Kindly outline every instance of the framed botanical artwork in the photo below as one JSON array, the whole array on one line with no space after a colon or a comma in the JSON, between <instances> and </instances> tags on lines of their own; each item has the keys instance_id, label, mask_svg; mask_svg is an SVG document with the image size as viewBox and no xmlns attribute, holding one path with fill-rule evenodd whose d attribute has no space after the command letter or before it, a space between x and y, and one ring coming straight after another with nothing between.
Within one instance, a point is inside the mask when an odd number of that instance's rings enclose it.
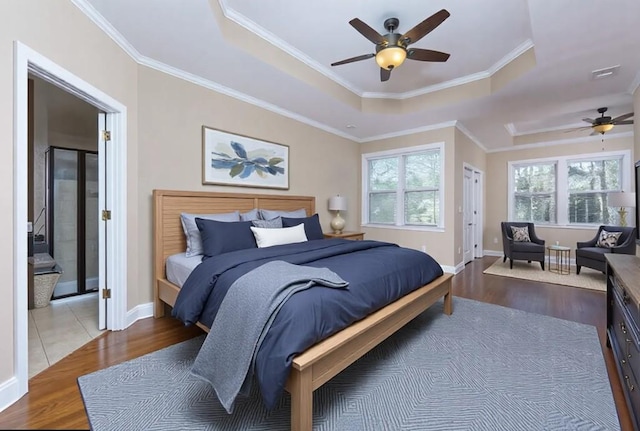
<instances>
[{"instance_id":1,"label":"framed botanical artwork","mask_svg":"<svg viewBox=\"0 0 640 431\"><path fill-rule=\"evenodd\" d=\"M202 180L203 184L212 184L268 188L283 189L289 189L289 147L284 145L232 133L203 126L202 130L203 148L203 163Z\"/></svg>"}]
</instances>

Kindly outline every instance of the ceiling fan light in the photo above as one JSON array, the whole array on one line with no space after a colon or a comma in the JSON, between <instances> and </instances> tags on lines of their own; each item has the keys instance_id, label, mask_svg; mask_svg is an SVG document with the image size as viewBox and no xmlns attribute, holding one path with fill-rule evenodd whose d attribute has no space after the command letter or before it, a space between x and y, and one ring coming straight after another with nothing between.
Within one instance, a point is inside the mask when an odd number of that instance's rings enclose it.
<instances>
[{"instance_id":1,"label":"ceiling fan light","mask_svg":"<svg viewBox=\"0 0 640 431\"><path fill-rule=\"evenodd\" d=\"M592 126L594 127L592 128L598 133L604 134L606 132L610 131L615 126L612 124L600 124Z\"/></svg>"},{"instance_id":2,"label":"ceiling fan light","mask_svg":"<svg viewBox=\"0 0 640 431\"><path fill-rule=\"evenodd\" d=\"M391 46L381 50L377 53L375 58L378 65L382 68L388 70L394 69L402 64L406 58L406 50L400 47L396 46Z\"/></svg>"}]
</instances>

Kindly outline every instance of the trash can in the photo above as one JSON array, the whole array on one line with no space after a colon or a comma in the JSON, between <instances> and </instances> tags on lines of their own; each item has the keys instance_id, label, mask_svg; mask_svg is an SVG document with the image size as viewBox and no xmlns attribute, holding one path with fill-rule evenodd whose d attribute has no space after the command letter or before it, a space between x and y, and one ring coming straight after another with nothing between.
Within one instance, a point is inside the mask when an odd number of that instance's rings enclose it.
<instances>
[{"instance_id":1,"label":"trash can","mask_svg":"<svg viewBox=\"0 0 640 431\"><path fill-rule=\"evenodd\" d=\"M35 253L33 257L29 257L29 263L33 265L34 283L34 308L42 308L48 306L57 283L62 273L62 269L48 253Z\"/></svg>"}]
</instances>

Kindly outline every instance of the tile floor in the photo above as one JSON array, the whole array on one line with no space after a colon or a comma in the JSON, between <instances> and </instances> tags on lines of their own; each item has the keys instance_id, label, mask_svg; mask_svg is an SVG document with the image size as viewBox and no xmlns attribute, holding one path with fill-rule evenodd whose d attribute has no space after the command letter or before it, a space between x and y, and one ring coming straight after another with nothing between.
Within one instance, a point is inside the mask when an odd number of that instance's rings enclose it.
<instances>
[{"instance_id":1,"label":"tile floor","mask_svg":"<svg viewBox=\"0 0 640 431\"><path fill-rule=\"evenodd\" d=\"M103 330L98 330L98 302L97 293L93 293L76 297L53 301L46 307L29 310L28 332L29 336L28 346L29 360L29 379L104 332Z\"/></svg>"}]
</instances>

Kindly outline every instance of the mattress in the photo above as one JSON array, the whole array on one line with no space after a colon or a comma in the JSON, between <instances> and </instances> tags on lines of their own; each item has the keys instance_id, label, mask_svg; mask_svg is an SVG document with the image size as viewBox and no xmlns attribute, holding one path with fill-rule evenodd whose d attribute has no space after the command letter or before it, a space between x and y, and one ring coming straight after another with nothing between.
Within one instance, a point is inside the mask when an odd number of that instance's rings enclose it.
<instances>
[{"instance_id":1,"label":"mattress","mask_svg":"<svg viewBox=\"0 0 640 431\"><path fill-rule=\"evenodd\" d=\"M196 266L200 264L202 260L202 255L187 257L185 252L180 253L169 256L166 262L166 272L167 280L181 287L187 279Z\"/></svg>"}]
</instances>

